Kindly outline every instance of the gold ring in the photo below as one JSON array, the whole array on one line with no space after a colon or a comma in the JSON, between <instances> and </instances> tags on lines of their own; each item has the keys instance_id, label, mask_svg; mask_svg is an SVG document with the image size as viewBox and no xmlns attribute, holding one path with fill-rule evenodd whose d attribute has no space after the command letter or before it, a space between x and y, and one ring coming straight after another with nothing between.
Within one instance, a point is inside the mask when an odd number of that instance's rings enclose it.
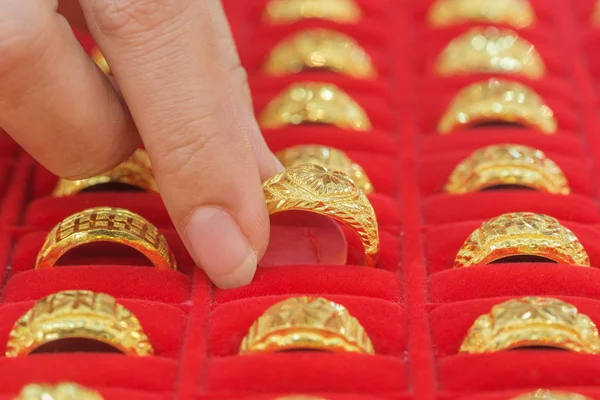
<instances>
[{"instance_id":1,"label":"gold ring","mask_svg":"<svg viewBox=\"0 0 600 400\"><path fill-rule=\"evenodd\" d=\"M95 64L100 68L103 73L107 75L111 75L112 73L110 68L105 58L100 50L96 47L94 47L91 52L90 55Z\"/></svg>"},{"instance_id":2,"label":"gold ring","mask_svg":"<svg viewBox=\"0 0 600 400\"><path fill-rule=\"evenodd\" d=\"M430 7L427 19L430 26L435 27L445 27L467 23L486 23L492 25L502 24L511 26L518 29L530 27L536 21L535 13L528 0L505 0L501 1L493 0L438 0Z\"/></svg>"},{"instance_id":3,"label":"gold ring","mask_svg":"<svg viewBox=\"0 0 600 400\"><path fill-rule=\"evenodd\" d=\"M370 338L358 320L349 313L347 309L343 306L321 297L310 297L302 296L289 298L270 307L250 327L248 333L241 342L239 354L262 352L276 352L294 350L318 350L330 352L353 352L371 354L375 354Z\"/></svg>"},{"instance_id":4,"label":"gold ring","mask_svg":"<svg viewBox=\"0 0 600 400\"><path fill-rule=\"evenodd\" d=\"M600 340L596 326L588 316L579 312L575 306L557 299L545 297L524 297L517 299L512 299L493 306L490 312L477 318L468 332L460 348L460 352L473 353L486 353L525 347L541 346L593 354L600 353Z\"/></svg>"},{"instance_id":5,"label":"gold ring","mask_svg":"<svg viewBox=\"0 0 600 400\"><path fill-rule=\"evenodd\" d=\"M37 257L35 268L49 268L54 267L58 260L69 251L81 245L99 242L108 242L121 244L133 248L148 258L157 269L177 269L176 262L164 236L160 234L155 226L139 215L124 209L108 207L96 207L79 212L68 217L54 227L48 234L44 244Z\"/></svg>"},{"instance_id":6,"label":"gold ring","mask_svg":"<svg viewBox=\"0 0 600 400\"><path fill-rule=\"evenodd\" d=\"M355 23L359 21L362 15L360 7L356 4L354 0L271 0L266 7L262 18L267 22L273 24L290 24L305 19L309 19L313 18L317 19L330 20L339 23Z\"/></svg>"},{"instance_id":7,"label":"gold ring","mask_svg":"<svg viewBox=\"0 0 600 400\"><path fill-rule=\"evenodd\" d=\"M145 356L154 354L154 350L137 318L127 309L118 303L114 297L103 293L96 293L85 290L67 290L50 295L37 301L14 325L9 335L6 350L6 357L19 357L28 355L40 347L56 341L67 339L88 339L109 345L127 355Z\"/></svg>"},{"instance_id":8,"label":"gold ring","mask_svg":"<svg viewBox=\"0 0 600 400\"><path fill-rule=\"evenodd\" d=\"M452 40L441 53L436 63L436 69L439 75L444 76L459 74L488 73L519 74L534 79L539 79L544 76L546 69L543 60L533 45L521 37L514 31L507 29L500 30L492 27L486 28L473 28L466 33Z\"/></svg>"},{"instance_id":9,"label":"gold ring","mask_svg":"<svg viewBox=\"0 0 600 400\"><path fill-rule=\"evenodd\" d=\"M54 385L46 384L28 384L24 386L14 400L103 400L102 395L96 391L72 382L62 382Z\"/></svg>"},{"instance_id":10,"label":"gold ring","mask_svg":"<svg viewBox=\"0 0 600 400\"><path fill-rule=\"evenodd\" d=\"M451 174L445 188L446 192L456 194L470 193L480 191L488 188L507 185L524 187L547 193L567 195L571 192L567 179L560 167L540 150L527 146L512 144L490 145L477 150L459 164Z\"/></svg>"},{"instance_id":11,"label":"gold ring","mask_svg":"<svg viewBox=\"0 0 600 400\"><path fill-rule=\"evenodd\" d=\"M533 392L525 393L512 398L509 400L594 400L586 396L575 393L543 389L539 389Z\"/></svg>"},{"instance_id":12,"label":"gold ring","mask_svg":"<svg viewBox=\"0 0 600 400\"><path fill-rule=\"evenodd\" d=\"M126 185L141 189L150 192L158 192L157 185L152 173L149 157L146 151L142 149L138 149L125 161L111 170L102 174L92 177L80 180L69 180L60 178L52 194L55 197L61 197L74 195L88 189L102 185L117 183Z\"/></svg>"},{"instance_id":13,"label":"gold ring","mask_svg":"<svg viewBox=\"0 0 600 400\"><path fill-rule=\"evenodd\" d=\"M262 112L259 118L261 128L274 129L281 128L287 125L312 124L328 124L346 129L360 131L368 131L373 127L365 111L349 95L334 84L310 82L293 84L272 100Z\"/></svg>"},{"instance_id":14,"label":"gold ring","mask_svg":"<svg viewBox=\"0 0 600 400\"><path fill-rule=\"evenodd\" d=\"M296 34L283 40L273 48L263 67L266 74L272 76L284 76L300 72L306 69L324 69L352 77L363 79L373 79L377 75L371 59L365 50L351 37L336 31L325 29L310 29Z\"/></svg>"},{"instance_id":15,"label":"gold ring","mask_svg":"<svg viewBox=\"0 0 600 400\"><path fill-rule=\"evenodd\" d=\"M330 170L341 172L345 174L367 195L373 193L374 189L368 177L361 166L353 161L341 150L330 147L315 145L301 145L284 149L276 154L276 156L286 169L301 164L315 164Z\"/></svg>"},{"instance_id":16,"label":"gold ring","mask_svg":"<svg viewBox=\"0 0 600 400\"><path fill-rule=\"evenodd\" d=\"M363 245L365 253L365 265L374 267L379 249L379 236L377 220L373 209L368 199L365 195L348 176L340 172L332 171L314 164L302 164L290 168L266 181L263 185L269 215L287 211L306 211L328 216L352 229L360 239Z\"/></svg>"},{"instance_id":17,"label":"gold ring","mask_svg":"<svg viewBox=\"0 0 600 400\"><path fill-rule=\"evenodd\" d=\"M554 218L546 215L527 212L516 212L501 215L485 222L469 236L460 249L455 259L453 268L487 264L510 257L521 256L537 257L558 263L582 266L590 266L589 258L584 248L576 236L567 228L563 226Z\"/></svg>"},{"instance_id":18,"label":"gold ring","mask_svg":"<svg viewBox=\"0 0 600 400\"><path fill-rule=\"evenodd\" d=\"M449 107L440 120L437 129L440 134L449 134L460 129L466 129L482 123L489 123L498 122L519 124L546 134L554 134L557 129L557 122L552 111L537 93L525 85L515 82L492 78L485 81L472 84L459 91L452 101Z\"/></svg>"}]
</instances>

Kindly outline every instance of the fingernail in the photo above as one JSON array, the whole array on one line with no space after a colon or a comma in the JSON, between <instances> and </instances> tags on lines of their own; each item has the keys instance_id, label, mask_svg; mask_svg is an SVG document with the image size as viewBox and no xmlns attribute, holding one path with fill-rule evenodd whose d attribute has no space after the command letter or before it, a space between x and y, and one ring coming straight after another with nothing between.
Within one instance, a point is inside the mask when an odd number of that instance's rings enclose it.
<instances>
[{"instance_id":1,"label":"fingernail","mask_svg":"<svg viewBox=\"0 0 600 400\"><path fill-rule=\"evenodd\" d=\"M192 252L195 260L217 286L224 289L242 286L251 282L257 267L257 256L235 220L230 214L223 210L215 207L201 207L194 212L188 222L187 233Z\"/></svg>"}]
</instances>

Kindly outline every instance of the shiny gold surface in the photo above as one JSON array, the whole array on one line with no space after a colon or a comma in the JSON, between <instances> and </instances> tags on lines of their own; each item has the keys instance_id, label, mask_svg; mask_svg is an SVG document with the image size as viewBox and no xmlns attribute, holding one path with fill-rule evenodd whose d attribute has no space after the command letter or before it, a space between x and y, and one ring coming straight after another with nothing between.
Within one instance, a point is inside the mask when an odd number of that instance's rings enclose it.
<instances>
[{"instance_id":1,"label":"shiny gold surface","mask_svg":"<svg viewBox=\"0 0 600 400\"><path fill-rule=\"evenodd\" d=\"M312 124L327 124L350 130L363 131L369 131L372 127L370 120L364 110L346 93L335 85L327 83L310 82L293 84L272 100L265 108L259 116L259 123L262 128L275 129L289 125Z\"/></svg>"},{"instance_id":2,"label":"shiny gold surface","mask_svg":"<svg viewBox=\"0 0 600 400\"><path fill-rule=\"evenodd\" d=\"M538 390L513 397L509 400L594 400L589 397L574 393L553 390L539 389Z\"/></svg>"},{"instance_id":3,"label":"shiny gold surface","mask_svg":"<svg viewBox=\"0 0 600 400\"><path fill-rule=\"evenodd\" d=\"M534 79L540 79L545 76L546 68L544 62L533 45L518 35L515 31L507 29L499 30L493 27L486 28L473 28L466 33L453 39L440 54L436 63L436 70L439 75L446 76L461 74L487 73L498 74L511 74L520 75Z\"/></svg>"},{"instance_id":4,"label":"shiny gold surface","mask_svg":"<svg viewBox=\"0 0 600 400\"><path fill-rule=\"evenodd\" d=\"M513 299L494 306L490 312L479 317L471 327L460 348L460 352L473 353L487 353L525 347L549 347L584 353L596 354L600 352L600 341L597 328L593 321L586 315L578 312L575 306L557 299L545 297L524 297L519 299Z\"/></svg>"},{"instance_id":5,"label":"shiny gold surface","mask_svg":"<svg viewBox=\"0 0 600 400\"><path fill-rule=\"evenodd\" d=\"M252 324L246 336L240 345L239 354L262 352L274 352L294 350L318 350L330 352L353 352L371 354L375 354L370 338L358 320L350 314L346 308L322 297L312 297L303 296L289 298L273 305Z\"/></svg>"},{"instance_id":6,"label":"shiny gold surface","mask_svg":"<svg viewBox=\"0 0 600 400\"><path fill-rule=\"evenodd\" d=\"M90 55L95 64L107 75L111 75L111 70L105 58L101 52L97 47L94 47L91 52Z\"/></svg>"},{"instance_id":7,"label":"shiny gold surface","mask_svg":"<svg viewBox=\"0 0 600 400\"><path fill-rule=\"evenodd\" d=\"M290 24L305 19L309 19L313 18L333 21L339 23L355 23L359 21L362 15L362 11L354 0L270 0L267 4L263 16L263 20L272 24Z\"/></svg>"},{"instance_id":8,"label":"shiny gold surface","mask_svg":"<svg viewBox=\"0 0 600 400\"><path fill-rule=\"evenodd\" d=\"M492 25L502 24L511 26L518 29L527 28L534 24L536 18L535 13L528 0L436 0L429 9L427 20L430 26L435 27L445 27L467 23L484 23Z\"/></svg>"},{"instance_id":9,"label":"shiny gold surface","mask_svg":"<svg viewBox=\"0 0 600 400\"><path fill-rule=\"evenodd\" d=\"M143 356L152 355L154 351L152 346L137 318L127 309L118 303L115 298L106 294L82 290L69 290L56 293L37 301L30 310L19 319L11 330L6 348L6 357L19 357L27 355L46 344L65 339L88 339L104 343L111 346L125 354Z\"/></svg>"},{"instance_id":10,"label":"shiny gold surface","mask_svg":"<svg viewBox=\"0 0 600 400\"><path fill-rule=\"evenodd\" d=\"M590 266L590 262L586 251L578 239L571 230L563 226L554 218L546 215L527 212L517 212L504 214L486 221L468 237L458 252L453 265L454 268L486 264L512 256L534 256L553 261L560 264L566 264L582 266Z\"/></svg>"},{"instance_id":11,"label":"shiny gold surface","mask_svg":"<svg viewBox=\"0 0 600 400\"><path fill-rule=\"evenodd\" d=\"M445 187L446 192L456 194L470 193L494 187L507 185L524 187L547 193L567 195L571 192L567 179L560 167L540 150L527 146L515 144L490 145L477 150L468 157L459 163L452 173Z\"/></svg>"},{"instance_id":12,"label":"shiny gold surface","mask_svg":"<svg viewBox=\"0 0 600 400\"><path fill-rule=\"evenodd\" d=\"M437 127L439 134L449 134L458 130L463 130L484 123L512 123L522 125L546 134L554 134L557 129L557 122L551 109L546 105L541 97L527 86L516 82L492 78L485 81L472 84L464 88L457 94L440 120Z\"/></svg>"},{"instance_id":13,"label":"shiny gold surface","mask_svg":"<svg viewBox=\"0 0 600 400\"><path fill-rule=\"evenodd\" d=\"M341 150L329 147L316 145L300 145L284 149L276 154L276 156L286 169L301 164L315 164L330 170L341 172L345 174L367 195L373 193L374 189L368 177L360 165L354 162Z\"/></svg>"},{"instance_id":14,"label":"shiny gold surface","mask_svg":"<svg viewBox=\"0 0 600 400\"><path fill-rule=\"evenodd\" d=\"M96 391L71 382L62 382L57 384L38 384L34 383L25 385L14 400L103 400L103 397Z\"/></svg>"},{"instance_id":15,"label":"shiny gold surface","mask_svg":"<svg viewBox=\"0 0 600 400\"><path fill-rule=\"evenodd\" d=\"M290 168L264 182L263 187L269 214L274 214L287 211L306 211L327 216L349 227L360 239L365 251L365 265L374 267L379 250L379 238L378 225L374 210L366 196L347 175L312 164L302 164Z\"/></svg>"}]
</instances>

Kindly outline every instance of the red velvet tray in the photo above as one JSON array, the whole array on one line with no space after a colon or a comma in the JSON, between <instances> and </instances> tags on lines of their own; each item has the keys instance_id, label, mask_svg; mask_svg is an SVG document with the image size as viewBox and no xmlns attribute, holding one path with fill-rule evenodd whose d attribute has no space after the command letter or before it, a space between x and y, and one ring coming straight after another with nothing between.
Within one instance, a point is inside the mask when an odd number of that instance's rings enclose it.
<instances>
[{"instance_id":1,"label":"red velvet tray","mask_svg":"<svg viewBox=\"0 0 600 400\"><path fill-rule=\"evenodd\" d=\"M474 76L441 79L432 72L432 61L450 39L471 27L467 26L431 30L423 22L430 0L357 0L366 15L358 25L309 20L292 25L266 26L259 19L266 0L224 0L244 64L247 68L257 111L291 82L311 80L334 82L364 107L374 125L373 132L359 133L326 126L293 127L263 132L273 151L299 144L322 144L340 148L364 168L378 192L370 197L380 223L382 250L376 269L359 266L361 244L345 229L350 253L347 266L298 264L260 268L251 286L225 291L215 289L187 255L157 195L136 193L89 193L70 198L50 198L56 178L24 153L6 136L0 135L0 280L3 284L0 307L0 355L14 321L38 298L63 289L87 289L111 294L138 316L157 352L155 357L138 358L112 354L46 354L14 359L0 357L0 400L9 399L27 382L72 380L100 390L107 400L218 399L269 399L292 393L319 395L331 400L502 399L540 387L571 390L600 399L600 357L575 353L527 350L484 355L457 355L460 343L474 319L500 300L522 295L551 295L571 302L600 323L600 271L552 264L508 264L451 271L453 257L468 234L485 219L510 211L531 211L552 215L575 232L589 253L592 265L600 265L600 214L597 182L600 176L600 118L597 94L600 88L600 30L589 26L593 0L531 0L539 22L520 34L536 45L550 73L540 81L521 80L537 91L555 111L560 130L552 137L518 127L481 127L443 137L436 134L435 125L451 98L461 87L484 77ZM179 272L145 268L126 255L81 260L81 264L34 272L32 264L48 230L65 216L94 205L120 206L139 213L158 226L166 236L180 264ZM273 303L289 295L323 295L346 306L366 327L378 355L303 353L236 356L238 346L252 321ZM449 197L441 189L454 166L474 149L494 143L521 143L541 149L562 167L574 192L568 197L516 190L506 190ZM336 29L352 36L371 54L380 75L376 81L360 81L328 73L302 73L286 78L266 78L259 67L271 48L286 34L315 26ZM83 47L91 50L91 40L80 34Z\"/></svg>"}]
</instances>

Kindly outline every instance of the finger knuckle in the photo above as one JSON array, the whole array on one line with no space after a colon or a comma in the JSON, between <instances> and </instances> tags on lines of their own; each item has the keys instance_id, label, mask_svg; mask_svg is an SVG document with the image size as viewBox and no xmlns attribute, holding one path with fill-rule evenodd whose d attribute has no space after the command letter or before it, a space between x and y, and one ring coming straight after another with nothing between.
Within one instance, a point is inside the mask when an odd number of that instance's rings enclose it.
<instances>
[{"instance_id":1,"label":"finger knuckle","mask_svg":"<svg viewBox=\"0 0 600 400\"><path fill-rule=\"evenodd\" d=\"M13 69L23 64L23 62L29 62L33 59L38 56L38 52L43 50L40 45L45 32L44 21L39 21L39 18L30 20L26 22L18 19L11 19L10 15L0 16L0 73L6 72L7 69Z\"/></svg>"}]
</instances>

